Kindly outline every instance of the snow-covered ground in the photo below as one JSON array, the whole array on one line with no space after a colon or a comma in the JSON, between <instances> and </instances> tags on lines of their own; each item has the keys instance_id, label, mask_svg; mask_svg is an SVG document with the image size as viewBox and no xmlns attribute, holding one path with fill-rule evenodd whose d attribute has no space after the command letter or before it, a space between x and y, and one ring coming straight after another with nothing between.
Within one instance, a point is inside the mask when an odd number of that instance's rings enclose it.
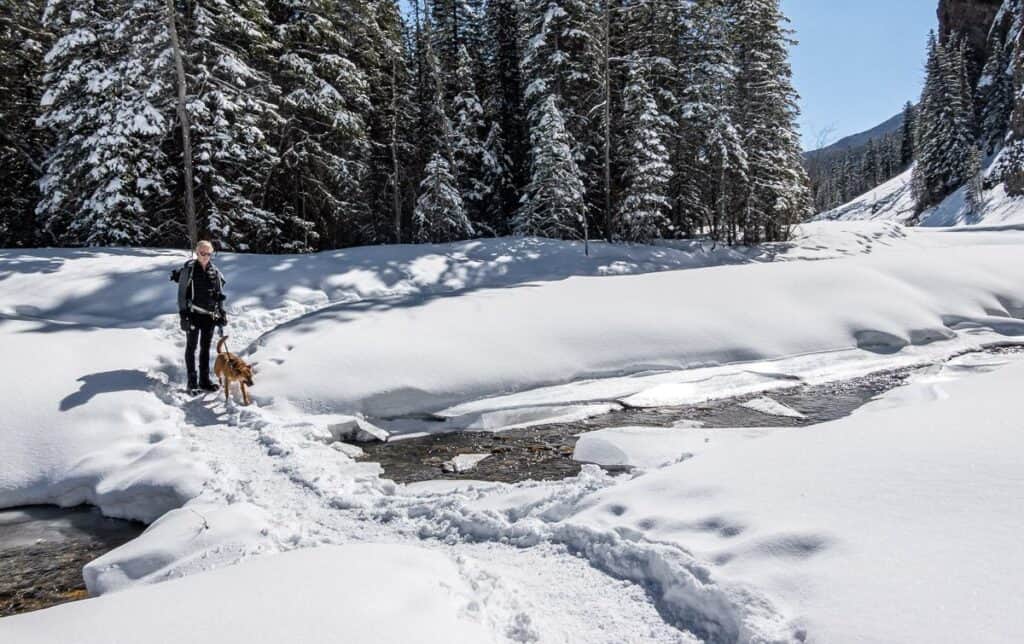
<instances>
[{"instance_id":1,"label":"snow-covered ground","mask_svg":"<svg viewBox=\"0 0 1024 644\"><path fill-rule=\"evenodd\" d=\"M180 252L111 249L0 251L0 440L0 505L92 503L109 515L155 521L144 535L87 566L84 576L96 600L0 621L0 641L51 641L120 612L190 623L220 642L203 597L239 595L238 605L218 606L272 639L276 628L310 621L320 598L340 597L358 607L370 597L393 597L396 605L351 619L401 641L400 608L444 587L433 628L450 630L454 641L895 641L1003 640L1021 635L995 565L1020 566L1024 551L982 527L1024 521L1022 512L1003 503L1015 490L1003 461L1014 453L1012 388L1024 381L1019 365L976 376L977 364L947 368L934 378L964 377L930 397L895 393L847 421L796 431L626 428L583 437L577 459L638 468L618 478L591 466L571 480L541 483L396 486L340 439L358 428L402 437L420 432L501 428L598 414L621 407L678 404L854 376L878 369L934 363L966 351L1024 340L1024 231L907 230L888 221L805 224L792 242L754 249L594 244L589 259L578 244L503 238L449 245L363 248L306 256L225 255L217 260L229 281L229 347L257 363L255 405L243 408L213 395L193 400L183 396L182 345L168 272L185 258ZM957 625L935 578L910 583L931 553L935 572L952 565L971 600L958 605L991 618L985 631L967 618ZM924 516L946 493L977 508ZM883 555L891 568L906 560L906 573L887 584L857 570L881 574ZM871 611L885 601L910 615L881 623ZM767 414L791 413L765 395L753 405ZM356 543L369 544L380 567L367 569ZM310 554L253 557L330 544ZM922 434L943 422L936 448ZM157 627L134 641L163 641ZM323 629L302 641L326 640L337 634ZM244 597L282 580L250 603ZM861 523L874 510L878 531ZM974 435L994 448L972 449ZM814 493L804 506L801 484ZM236 568L193 576L242 561Z\"/></svg>"},{"instance_id":2,"label":"snow-covered ground","mask_svg":"<svg viewBox=\"0 0 1024 644\"><path fill-rule=\"evenodd\" d=\"M1008 197L1003 184L998 184L993 189L985 191L984 202L979 211L972 211L966 202L966 188L959 189L937 206L924 211L916 221L917 225L925 227L968 227L993 229L1004 228L1024 228L1024 197ZM887 221L906 224L914 219L915 205L911 189L912 168L845 204L816 216L817 221Z\"/></svg>"}]
</instances>

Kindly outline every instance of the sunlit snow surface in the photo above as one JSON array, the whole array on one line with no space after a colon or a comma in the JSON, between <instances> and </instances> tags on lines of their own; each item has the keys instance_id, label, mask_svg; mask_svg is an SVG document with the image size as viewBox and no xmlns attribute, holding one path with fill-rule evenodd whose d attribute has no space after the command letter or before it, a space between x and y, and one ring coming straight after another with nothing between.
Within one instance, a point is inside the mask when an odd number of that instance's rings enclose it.
<instances>
[{"instance_id":1,"label":"sunlit snow surface","mask_svg":"<svg viewBox=\"0 0 1024 644\"><path fill-rule=\"evenodd\" d=\"M490 431L636 406L672 405L851 377L874 370L931 364L972 349L1024 340L1024 233L906 230L889 222L807 224L790 243L751 250L672 243L656 247L594 244L588 259L578 244L523 239L356 249L305 256L226 255L216 259L229 279L230 349L256 362L255 406L242 407L213 394L193 401L182 394L182 346L168 272L185 259L178 251L92 249L0 251L0 440L0 505L92 503L109 515L158 521L138 539L90 564L84 573L92 593L126 592L0 622L0 641L48 641L112 613L139 617L108 628L131 628L134 641L173 641L140 625L156 612L174 624L207 624L211 616L305 627L322 596L359 604L370 577L378 592L416 604L418 593L443 588L452 602L422 618L435 627L479 641L787 641L1012 641L1024 637L1014 580L1020 578L1021 479L1008 465L1020 452L1022 367L961 358L884 397L849 419L803 430L621 429L583 436L579 460L635 468L616 478L590 465L575 479L547 483L394 485L339 437L469 429ZM313 551L293 560L257 555L356 542L379 544L380 567L367 571L356 551ZM271 615L260 602L184 601L251 592L260 579L282 612ZM402 621L387 611L367 617L380 641L403 638ZM333 641L338 633L323 627L302 641ZM178 641L218 641L171 629ZM141 593L137 586L185 578ZM391 564L408 556L407 578ZM305 571L301 585L281 569ZM214 576L196 573L241 563Z\"/></svg>"}]
</instances>

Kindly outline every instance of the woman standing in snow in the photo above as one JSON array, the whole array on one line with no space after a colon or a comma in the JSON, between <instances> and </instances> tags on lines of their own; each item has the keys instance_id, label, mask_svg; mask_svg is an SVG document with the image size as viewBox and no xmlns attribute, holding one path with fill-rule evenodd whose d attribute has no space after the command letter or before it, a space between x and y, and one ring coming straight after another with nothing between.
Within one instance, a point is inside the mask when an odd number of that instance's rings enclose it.
<instances>
[{"instance_id":1,"label":"woman standing in snow","mask_svg":"<svg viewBox=\"0 0 1024 644\"><path fill-rule=\"evenodd\" d=\"M205 240L198 243L195 251L197 258L188 260L183 267L172 273L172 280L178 282L178 295L177 300L182 330L187 333L186 353L185 358L188 376L188 392L194 394L201 390L211 392L218 390L218 385L210 380L210 350L214 326L223 327L228 322L223 307L224 298L223 287L226 282L219 270L212 262L214 251L212 244ZM198 344L200 352L198 375L197 380L195 353Z\"/></svg>"}]
</instances>

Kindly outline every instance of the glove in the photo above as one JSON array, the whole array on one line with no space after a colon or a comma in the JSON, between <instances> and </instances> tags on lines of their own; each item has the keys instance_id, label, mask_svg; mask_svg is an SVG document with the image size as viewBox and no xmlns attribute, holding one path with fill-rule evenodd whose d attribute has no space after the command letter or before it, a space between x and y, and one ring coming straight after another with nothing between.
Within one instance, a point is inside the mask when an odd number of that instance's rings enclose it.
<instances>
[{"instance_id":1,"label":"glove","mask_svg":"<svg viewBox=\"0 0 1024 644\"><path fill-rule=\"evenodd\" d=\"M180 326L181 330L187 332L190 330L190 321L187 310L179 310Z\"/></svg>"},{"instance_id":2,"label":"glove","mask_svg":"<svg viewBox=\"0 0 1024 644\"><path fill-rule=\"evenodd\" d=\"M223 310L219 310L219 317L217 323L218 326L222 327L222 328L228 324L228 320L226 314Z\"/></svg>"}]
</instances>

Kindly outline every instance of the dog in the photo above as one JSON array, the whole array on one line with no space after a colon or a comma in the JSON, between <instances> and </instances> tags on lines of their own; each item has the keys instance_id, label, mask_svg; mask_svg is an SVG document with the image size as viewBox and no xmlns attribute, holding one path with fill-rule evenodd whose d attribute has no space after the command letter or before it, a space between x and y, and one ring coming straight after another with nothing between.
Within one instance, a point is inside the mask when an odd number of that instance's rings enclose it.
<instances>
[{"instance_id":1,"label":"dog","mask_svg":"<svg viewBox=\"0 0 1024 644\"><path fill-rule=\"evenodd\" d=\"M214 367L214 372L223 387L226 403L229 399L229 388L232 381L238 381L245 406L252 403L246 388L253 386L252 376L253 372L252 367L239 357L227 351L224 346L228 337L224 335L217 343L217 355Z\"/></svg>"}]
</instances>

